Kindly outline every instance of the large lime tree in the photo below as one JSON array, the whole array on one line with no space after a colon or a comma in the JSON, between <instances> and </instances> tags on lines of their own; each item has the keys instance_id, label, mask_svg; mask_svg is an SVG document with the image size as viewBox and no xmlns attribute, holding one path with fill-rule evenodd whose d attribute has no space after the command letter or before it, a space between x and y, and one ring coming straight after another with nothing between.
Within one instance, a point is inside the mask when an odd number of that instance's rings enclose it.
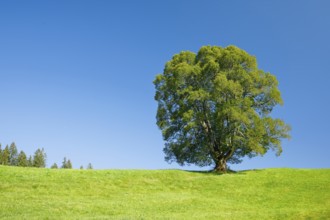
<instances>
[{"instance_id":1,"label":"large lime tree","mask_svg":"<svg viewBox=\"0 0 330 220\"><path fill-rule=\"evenodd\" d=\"M263 155L270 149L274 150L279 156L282 152L281 139L289 137L290 127L283 121L270 116L274 107L279 104L283 104L278 86L278 82L275 76L258 69L256 59L243 50L231 45L225 48L214 46L203 46L197 54L187 51L182 52L174 56L165 66L164 72L156 76L154 82L156 90L155 99L158 103L157 118L157 125L161 129L165 143L164 151L166 161L179 163L180 165L193 164L200 166L207 166L214 165L214 170L220 172L227 172L227 163L240 163L244 156L253 157L259 155Z\"/></svg>"}]
</instances>

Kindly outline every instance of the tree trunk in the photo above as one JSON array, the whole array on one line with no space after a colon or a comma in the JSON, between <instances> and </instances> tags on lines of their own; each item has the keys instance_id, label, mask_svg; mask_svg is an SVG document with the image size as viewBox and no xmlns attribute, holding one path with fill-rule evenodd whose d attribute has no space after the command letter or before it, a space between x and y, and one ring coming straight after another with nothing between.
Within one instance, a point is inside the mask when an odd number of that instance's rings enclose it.
<instances>
[{"instance_id":1,"label":"tree trunk","mask_svg":"<svg viewBox=\"0 0 330 220\"><path fill-rule=\"evenodd\" d=\"M216 165L214 169L215 172L222 173L226 173L227 171L227 167L226 160L224 159L218 159L220 160L216 161Z\"/></svg>"}]
</instances>

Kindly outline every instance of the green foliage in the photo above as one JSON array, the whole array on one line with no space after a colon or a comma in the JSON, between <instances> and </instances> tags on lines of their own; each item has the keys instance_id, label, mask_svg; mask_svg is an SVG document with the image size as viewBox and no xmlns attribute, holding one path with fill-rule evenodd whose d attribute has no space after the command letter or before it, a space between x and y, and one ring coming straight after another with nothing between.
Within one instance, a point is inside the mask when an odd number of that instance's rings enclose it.
<instances>
[{"instance_id":1,"label":"green foliage","mask_svg":"<svg viewBox=\"0 0 330 220\"><path fill-rule=\"evenodd\" d=\"M89 170L93 169L93 167L91 163L90 162L87 166L88 171Z\"/></svg>"},{"instance_id":2,"label":"green foliage","mask_svg":"<svg viewBox=\"0 0 330 220\"><path fill-rule=\"evenodd\" d=\"M58 169L58 166L55 162L51 167L51 169Z\"/></svg>"},{"instance_id":3,"label":"green foliage","mask_svg":"<svg viewBox=\"0 0 330 220\"><path fill-rule=\"evenodd\" d=\"M0 144L0 165L2 165L2 151L3 153L1 142Z\"/></svg>"},{"instance_id":4,"label":"green foliage","mask_svg":"<svg viewBox=\"0 0 330 220\"><path fill-rule=\"evenodd\" d=\"M64 157L61 168L64 169L68 168L67 167L67 161L66 157Z\"/></svg>"},{"instance_id":5,"label":"green foliage","mask_svg":"<svg viewBox=\"0 0 330 220\"><path fill-rule=\"evenodd\" d=\"M33 167L33 160L31 155L30 155L27 162L27 166L29 167Z\"/></svg>"},{"instance_id":6,"label":"green foliage","mask_svg":"<svg viewBox=\"0 0 330 220\"><path fill-rule=\"evenodd\" d=\"M45 167L46 165L46 154L42 148L42 150L38 149L35 153L33 159L30 155L28 159L27 156L24 151L20 151L18 155L18 151L15 143L13 142L9 147L7 144L5 150L1 150L1 143L0 146L0 165L16 166L27 167Z\"/></svg>"},{"instance_id":7,"label":"green foliage","mask_svg":"<svg viewBox=\"0 0 330 220\"><path fill-rule=\"evenodd\" d=\"M252 157L265 154L270 149L276 151L277 155L282 153L281 139L288 138L290 127L281 120L271 118L270 114L275 106L283 103L275 76L258 69L255 57L234 46L223 48L215 46L206 46L201 48L197 54L188 51L182 52L174 56L171 61L167 62L163 73L156 76L154 83L156 88L155 100L158 101L157 120L157 125L161 129L165 143L164 151L168 162L177 162L181 165L188 164L195 164L200 166L215 165L216 170L225 172L227 168L227 163L239 163L244 156Z\"/></svg>"},{"instance_id":8,"label":"green foliage","mask_svg":"<svg viewBox=\"0 0 330 220\"><path fill-rule=\"evenodd\" d=\"M9 146L11 147L5 146L7 147L3 150L2 151L1 144L0 142L0 165L18 166L25 167L34 167L45 168L46 166L46 160L47 156L43 148L41 149L37 149L33 157L30 155L28 159L27 156L22 150L18 155L17 153L18 151L15 143L14 142ZM63 163L62 168L71 169L72 169L72 163L69 159L68 162L65 157ZM55 163L50 167L53 168L58 168L56 163Z\"/></svg>"},{"instance_id":9,"label":"green foliage","mask_svg":"<svg viewBox=\"0 0 330 220\"><path fill-rule=\"evenodd\" d=\"M9 165L10 163L10 153L8 145L7 144L5 148L2 152L2 160L1 158L2 165Z\"/></svg>"},{"instance_id":10,"label":"green foliage","mask_svg":"<svg viewBox=\"0 0 330 220\"><path fill-rule=\"evenodd\" d=\"M28 166L28 162L27 157L24 151L20 151L20 153L18 155L17 162L17 166L23 167L27 167Z\"/></svg>"},{"instance_id":11,"label":"green foliage","mask_svg":"<svg viewBox=\"0 0 330 220\"><path fill-rule=\"evenodd\" d=\"M244 171L231 174L218 175L213 173L192 172L173 170L91 170L41 169L0 166L0 219L241 219L329 219L330 213L330 169L272 169Z\"/></svg>"},{"instance_id":12,"label":"green foliage","mask_svg":"<svg viewBox=\"0 0 330 220\"><path fill-rule=\"evenodd\" d=\"M47 156L43 148L41 149L37 149L34 155L33 160L33 167L44 168L46 167L46 160Z\"/></svg>"},{"instance_id":13,"label":"green foliage","mask_svg":"<svg viewBox=\"0 0 330 220\"><path fill-rule=\"evenodd\" d=\"M70 158L67 162L67 167L68 169L72 169L72 164L70 160Z\"/></svg>"},{"instance_id":14,"label":"green foliage","mask_svg":"<svg viewBox=\"0 0 330 220\"><path fill-rule=\"evenodd\" d=\"M18 151L15 143L14 142L10 145L9 150L9 165L13 166L17 166L18 162Z\"/></svg>"},{"instance_id":15,"label":"green foliage","mask_svg":"<svg viewBox=\"0 0 330 220\"><path fill-rule=\"evenodd\" d=\"M65 156L62 163L62 167L60 168L65 169L72 169L72 164L70 160L71 159L67 160Z\"/></svg>"}]
</instances>

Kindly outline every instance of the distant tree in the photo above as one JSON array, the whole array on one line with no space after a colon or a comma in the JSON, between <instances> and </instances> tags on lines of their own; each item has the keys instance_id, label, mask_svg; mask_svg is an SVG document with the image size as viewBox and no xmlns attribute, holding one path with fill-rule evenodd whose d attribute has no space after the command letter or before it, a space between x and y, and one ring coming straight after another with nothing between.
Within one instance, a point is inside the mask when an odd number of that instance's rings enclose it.
<instances>
[{"instance_id":1,"label":"distant tree","mask_svg":"<svg viewBox=\"0 0 330 220\"><path fill-rule=\"evenodd\" d=\"M30 155L27 161L27 166L29 167L33 167L33 160L31 155Z\"/></svg>"},{"instance_id":2,"label":"distant tree","mask_svg":"<svg viewBox=\"0 0 330 220\"><path fill-rule=\"evenodd\" d=\"M90 163L87 165L87 169L93 169L93 167L91 163Z\"/></svg>"},{"instance_id":3,"label":"distant tree","mask_svg":"<svg viewBox=\"0 0 330 220\"><path fill-rule=\"evenodd\" d=\"M61 168L64 169L68 168L67 167L67 161L66 157L64 157Z\"/></svg>"},{"instance_id":4,"label":"distant tree","mask_svg":"<svg viewBox=\"0 0 330 220\"><path fill-rule=\"evenodd\" d=\"M10 165L10 154L9 147L7 144L5 148L2 152L2 158L1 162L2 160L2 165Z\"/></svg>"},{"instance_id":5,"label":"distant tree","mask_svg":"<svg viewBox=\"0 0 330 220\"><path fill-rule=\"evenodd\" d=\"M18 157L18 151L15 143L13 142L10 146L9 148L10 156L9 162L11 166L17 166L18 160L17 161Z\"/></svg>"},{"instance_id":6,"label":"distant tree","mask_svg":"<svg viewBox=\"0 0 330 220\"><path fill-rule=\"evenodd\" d=\"M34 155L33 160L33 166L36 167L42 168L46 167L46 157L47 157L45 152L43 148L41 149L37 149Z\"/></svg>"},{"instance_id":7,"label":"distant tree","mask_svg":"<svg viewBox=\"0 0 330 220\"><path fill-rule=\"evenodd\" d=\"M51 167L51 169L58 169L58 166L55 162Z\"/></svg>"},{"instance_id":8,"label":"distant tree","mask_svg":"<svg viewBox=\"0 0 330 220\"><path fill-rule=\"evenodd\" d=\"M27 167L28 166L28 162L26 154L25 155L24 151L20 151L19 155L18 153L17 162L17 166L23 167Z\"/></svg>"},{"instance_id":9,"label":"distant tree","mask_svg":"<svg viewBox=\"0 0 330 220\"><path fill-rule=\"evenodd\" d=\"M68 168L66 169L72 169L72 164L70 159L68 159L66 167Z\"/></svg>"},{"instance_id":10,"label":"distant tree","mask_svg":"<svg viewBox=\"0 0 330 220\"><path fill-rule=\"evenodd\" d=\"M2 165L2 153L1 142L0 145L0 165Z\"/></svg>"},{"instance_id":11,"label":"distant tree","mask_svg":"<svg viewBox=\"0 0 330 220\"><path fill-rule=\"evenodd\" d=\"M82 165L80 167L81 170L84 169Z\"/></svg>"},{"instance_id":12,"label":"distant tree","mask_svg":"<svg viewBox=\"0 0 330 220\"><path fill-rule=\"evenodd\" d=\"M67 160L67 158L65 156L62 163L62 167L60 168L65 169L72 169L72 164L70 159Z\"/></svg>"}]
</instances>

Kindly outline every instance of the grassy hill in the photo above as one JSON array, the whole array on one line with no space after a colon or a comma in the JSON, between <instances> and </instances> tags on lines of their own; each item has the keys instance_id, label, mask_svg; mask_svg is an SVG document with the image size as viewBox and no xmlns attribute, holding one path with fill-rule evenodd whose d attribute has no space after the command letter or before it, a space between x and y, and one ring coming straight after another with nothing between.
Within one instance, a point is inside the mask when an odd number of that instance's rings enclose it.
<instances>
[{"instance_id":1,"label":"grassy hill","mask_svg":"<svg viewBox=\"0 0 330 220\"><path fill-rule=\"evenodd\" d=\"M0 219L330 219L330 169L272 169L244 171L233 174L217 175L209 173L192 172L175 170L60 170L11 167L0 166Z\"/></svg>"}]
</instances>

